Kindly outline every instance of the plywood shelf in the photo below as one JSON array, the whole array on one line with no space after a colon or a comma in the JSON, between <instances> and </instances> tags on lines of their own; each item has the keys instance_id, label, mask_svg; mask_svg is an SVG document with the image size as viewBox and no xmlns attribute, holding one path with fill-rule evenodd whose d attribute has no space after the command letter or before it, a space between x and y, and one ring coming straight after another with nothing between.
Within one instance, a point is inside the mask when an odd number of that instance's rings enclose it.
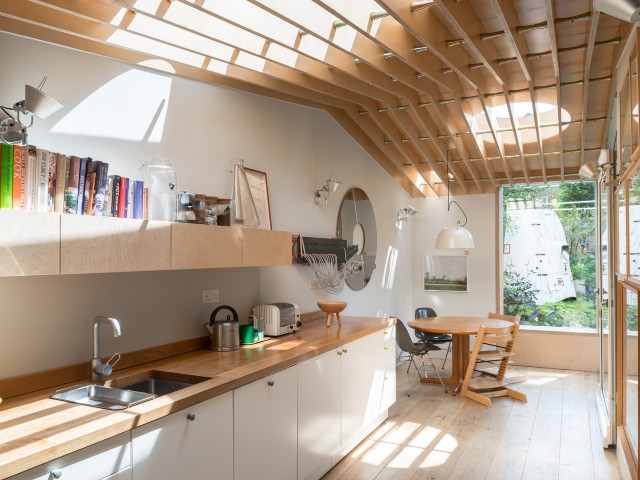
<instances>
[{"instance_id":1,"label":"plywood shelf","mask_svg":"<svg viewBox=\"0 0 640 480\"><path fill-rule=\"evenodd\" d=\"M34 212L0 209L0 277L13 276L104 273L163 270L280 266L291 265L291 233L287 232L153 221Z\"/></svg>"}]
</instances>

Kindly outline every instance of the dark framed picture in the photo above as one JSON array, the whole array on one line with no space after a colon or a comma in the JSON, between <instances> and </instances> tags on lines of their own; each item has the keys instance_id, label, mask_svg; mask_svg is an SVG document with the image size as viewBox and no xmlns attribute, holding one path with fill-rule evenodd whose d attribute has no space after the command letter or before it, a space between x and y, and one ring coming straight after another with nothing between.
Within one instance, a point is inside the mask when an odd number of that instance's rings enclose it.
<instances>
[{"instance_id":1,"label":"dark framed picture","mask_svg":"<svg viewBox=\"0 0 640 480\"><path fill-rule=\"evenodd\" d=\"M254 202L257 210L260 223L257 228L271 230L272 228L269 198L267 180L267 173L245 167L244 168Z\"/></svg>"}]
</instances>

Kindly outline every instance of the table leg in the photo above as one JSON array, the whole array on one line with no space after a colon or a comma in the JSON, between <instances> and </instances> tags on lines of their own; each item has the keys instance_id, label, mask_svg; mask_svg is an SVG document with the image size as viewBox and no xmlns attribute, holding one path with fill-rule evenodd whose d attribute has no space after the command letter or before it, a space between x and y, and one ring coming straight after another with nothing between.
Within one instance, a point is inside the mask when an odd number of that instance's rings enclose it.
<instances>
[{"instance_id":1,"label":"table leg","mask_svg":"<svg viewBox=\"0 0 640 480\"><path fill-rule=\"evenodd\" d=\"M452 353L454 357L452 364L452 377L455 377L456 381L456 385L453 391L454 396L458 394L461 389L469 359L469 335L453 335Z\"/></svg>"},{"instance_id":2,"label":"table leg","mask_svg":"<svg viewBox=\"0 0 640 480\"><path fill-rule=\"evenodd\" d=\"M451 394L456 395L459 391L461 387L469 360L469 335L453 335L452 337L452 350L451 354L452 364L452 372L450 377L443 377L442 379L444 384L453 388ZM439 383L439 379L436 377L427 377L425 378L421 378L421 382L428 383Z\"/></svg>"}]
</instances>

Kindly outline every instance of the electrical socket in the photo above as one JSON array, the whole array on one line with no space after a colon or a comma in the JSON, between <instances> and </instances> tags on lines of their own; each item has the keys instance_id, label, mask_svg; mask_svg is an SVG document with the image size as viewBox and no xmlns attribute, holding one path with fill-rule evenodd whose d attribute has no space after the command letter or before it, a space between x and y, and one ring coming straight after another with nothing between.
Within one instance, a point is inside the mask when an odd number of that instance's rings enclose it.
<instances>
[{"instance_id":1,"label":"electrical socket","mask_svg":"<svg viewBox=\"0 0 640 480\"><path fill-rule=\"evenodd\" d=\"M206 289L208 290L203 290L202 295L202 303L204 304L219 303L220 301L219 293L219 289Z\"/></svg>"}]
</instances>

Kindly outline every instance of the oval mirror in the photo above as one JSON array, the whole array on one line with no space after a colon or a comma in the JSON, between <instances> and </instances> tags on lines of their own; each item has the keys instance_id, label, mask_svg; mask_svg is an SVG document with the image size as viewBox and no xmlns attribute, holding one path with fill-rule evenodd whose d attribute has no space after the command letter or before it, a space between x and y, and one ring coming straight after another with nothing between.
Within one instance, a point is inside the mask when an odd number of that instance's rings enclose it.
<instances>
[{"instance_id":1,"label":"oval mirror","mask_svg":"<svg viewBox=\"0 0 640 480\"><path fill-rule=\"evenodd\" d=\"M338 216L336 233L338 237L346 240L348 245L357 245L358 249L356 255L361 266L354 275L346 275L346 283L352 290L360 290L367 285L375 268L375 261L377 246L377 231L373 207L366 193L361 188L352 188L346 193L341 205Z\"/></svg>"}]
</instances>

